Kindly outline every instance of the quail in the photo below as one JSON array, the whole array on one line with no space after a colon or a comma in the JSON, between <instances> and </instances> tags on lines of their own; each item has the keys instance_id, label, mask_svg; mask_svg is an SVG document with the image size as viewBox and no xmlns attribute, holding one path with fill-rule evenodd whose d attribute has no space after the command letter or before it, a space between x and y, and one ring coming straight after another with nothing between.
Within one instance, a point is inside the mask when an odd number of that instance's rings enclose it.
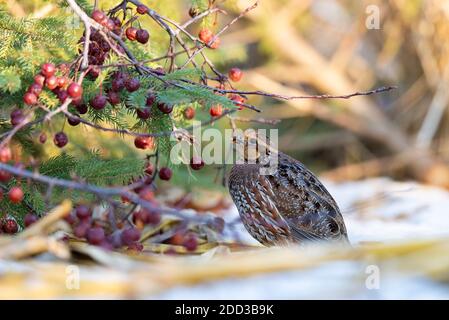
<instances>
[{"instance_id":1,"label":"quail","mask_svg":"<svg viewBox=\"0 0 449 320\"><path fill-rule=\"evenodd\" d=\"M231 170L228 180L228 185L231 196L237 208L242 221L248 232L257 240L265 246L281 246L296 243L303 244L307 242L326 241L330 240L348 242L347 232L344 221L336 202L316 176L299 161L281 152L276 151L277 160L277 169L274 173L266 175L261 174L262 162L234 164Z\"/></svg>"}]
</instances>

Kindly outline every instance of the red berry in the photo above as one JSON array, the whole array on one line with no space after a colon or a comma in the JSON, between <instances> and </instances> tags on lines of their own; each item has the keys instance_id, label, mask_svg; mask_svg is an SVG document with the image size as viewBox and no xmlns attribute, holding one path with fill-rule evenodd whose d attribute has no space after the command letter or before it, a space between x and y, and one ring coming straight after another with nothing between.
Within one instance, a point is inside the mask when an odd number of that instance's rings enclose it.
<instances>
[{"instance_id":1,"label":"red berry","mask_svg":"<svg viewBox=\"0 0 449 320\"><path fill-rule=\"evenodd\" d=\"M67 77L63 76L61 77L57 77L57 79L58 87L62 88L64 87L69 83L69 79Z\"/></svg>"},{"instance_id":2,"label":"red berry","mask_svg":"<svg viewBox=\"0 0 449 320\"><path fill-rule=\"evenodd\" d=\"M107 104L107 100L106 96L99 94L91 99L90 102L91 107L95 109L95 110L99 110L103 109L106 105Z\"/></svg>"},{"instance_id":3,"label":"red berry","mask_svg":"<svg viewBox=\"0 0 449 320\"><path fill-rule=\"evenodd\" d=\"M155 211L151 211L147 217L147 223L152 225L156 225L160 223L161 219L161 214L159 212Z\"/></svg>"},{"instance_id":4,"label":"red berry","mask_svg":"<svg viewBox=\"0 0 449 320\"><path fill-rule=\"evenodd\" d=\"M104 241L105 239L105 233L103 228L99 227L92 227L87 230L86 237L87 241L91 244L98 245Z\"/></svg>"},{"instance_id":5,"label":"red berry","mask_svg":"<svg viewBox=\"0 0 449 320\"><path fill-rule=\"evenodd\" d=\"M57 94L58 98L62 104L63 103L64 103L69 96L66 90L58 90Z\"/></svg>"},{"instance_id":6,"label":"red berry","mask_svg":"<svg viewBox=\"0 0 449 320\"><path fill-rule=\"evenodd\" d=\"M205 164L201 157L195 156L193 156L190 162L190 167L194 170L199 170L204 167Z\"/></svg>"},{"instance_id":7,"label":"red berry","mask_svg":"<svg viewBox=\"0 0 449 320\"><path fill-rule=\"evenodd\" d=\"M82 95L83 91L82 86L75 82L73 82L68 86L67 91L67 92L72 99L79 99Z\"/></svg>"},{"instance_id":8,"label":"red berry","mask_svg":"<svg viewBox=\"0 0 449 320\"><path fill-rule=\"evenodd\" d=\"M24 194L21 188L16 186L11 188L8 194L10 201L14 203L19 203L23 200L24 196Z\"/></svg>"},{"instance_id":9,"label":"red berry","mask_svg":"<svg viewBox=\"0 0 449 320\"><path fill-rule=\"evenodd\" d=\"M7 146L5 146L0 149L0 162L4 163L9 162L12 158L12 154L11 149Z\"/></svg>"},{"instance_id":10,"label":"red berry","mask_svg":"<svg viewBox=\"0 0 449 320\"><path fill-rule=\"evenodd\" d=\"M66 216L65 215L64 220L71 225L74 225L77 221L76 217L72 214L70 214Z\"/></svg>"},{"instance_id":11,"label":"red berry","mask_svg":"<svg viewBox=\"0 0 449 320\"><path fill-rule=\"evenodd\" d=\"M220 104L216 104L211 107L209 111L211 116L213 117L217 117L222 115L223 112L222 107Z\"/></svg>"},{"instance_id":12,"label":"red berry","mask_svg":"<svg viewBox=\"0 0 449 320\"><path fill-rule=\"evenodd\" d=\"M221 39L217 36L215 36L212 41L212 42L209 46L209 48L213 49L217 49L220 45L221 43Z\"/></svg>"},{"instance_id":13,"label":"red berry","mask_svg":"<svg viewBox=\"0 0 449 320\"><path fill-rule=\"evenodd\" d=\"M86 236L87 232L90 228L91 227L89 222L83 222L83 220L80 224L75 227L74 232L75 236L79 238L83 238Z\"/></svg>"},{"instance_id":14,"label":"red berry","mask_svg":"<svg viewBox=\"0 0 449 320\"><path fill-rule=\"evenodd\" d=\"M138 5L136 9L138 13L143 15L143 14L147 13L148 9L146 6L142 5Z\"/></svg>"},{"instance_id":15,"label":"red berry","mask_svg":"<svg viewBox=\"0 0 449 320\"><path fill-rule=\"evenodd\" d=\"M24 94L23 100L25 104L30 105L35 105L37 103L38 99L36 95L32 93L28 92Z\"/></svg>"},{"instance_id":16,"label":"red berry","mask_svg":"<svg viewBox=\"0 0 449 320\"><path fill-rule=\"evenodd\" d=\"M102 70L98 67L92 67L89 72L89 76L93 78L94 79L95 79L100 75L101 71Z\"/></svg>"},{"instance_id":17,"label":"red berry","mask_svg":"<svg viewBox=\"0 0 449 320\"><path fill-rule=\"evenodd\" d=\"M12 177L12 176L9 172L2 170L0 170L0 182L8 182Z\"/></svg>"},{"instance_id":18,"label":"red berry","mask_svg":"<svg viewBox=\"0 0 449 320\"><path fill-rule=\"evenodd\" d=\"M18 225L16 221L12 219L5 219L7 220L3 221L2 228L4 232L9 234L13 234L17 233L18 229Z\"/></svg>"},{"instance_id":19,"label":"red berry","mask_svg":"<svg viewBox=\"0 0 449 320\"><path fill-rule=\"evenodd\" d=\"M121 236L122 232L119 230L118 230L107 236L107 240L114 248L118 248L122 246L123 245L122 243Z\"/></svg>"},{"instance_id":20,"label":"red berry","mask_svg":"<svg viewBox=\"0 0 449 320\"><path fill-rule=\"evenodd\" d=\"M45 83L46 87L50 90L57 88L58 84L58 82L57 77L53 76L49 76L48 78L47 76Z\"/></svg>"},{"instance_id":21,"label":"red berry","mask_svg":"<svg viewBox=\"0 0 449 320\"><path fill-rule=\"evenodd\" d=\"M76 216L81 220L86 220L90 218L92 214L92 212L88 206L81 204L77 206L75 210Z\"/></svg>"},{"instance_id":22,"label":"red berry","mask_svg":"<svg viewBox=\"0 0 449 320\"><path fill-rule=\"evenodd\" d=\"M144 187L139 193L139 197L144 200L149 201L155 200L154 199L154 194L150 187Z\"/></svg>"},{"instance_id":23,"label":"red berry","mask_svg":"<svg viewBox=\"0 0 449 320\"><path fill-rule=\"evenodd\" d=\"M109 20L107 16L105 16L105 18L99 22L102 26L107 27L108 27L108 22Z\"/></svg>"},{"instance_id":24,"label":"red berry","mask_svg":"<svg viewBox=\"0 0 449 320\"><path fill-rule=\"evenodd\" d=\"M119 104L121 100L120 101L120 96L117 92L113 91L109 91L108 94L108 100L111 105L115 105Z\"/></svg>"},{"instance_id":25,"label":"red berry","mask_svg":"<svg viewBox=\"0 0 449 320\"><path fill-rule=\"evenodd\" d=\"M68 143L68 139L67 135L63 132L60 132L56 133L53 140L55 145L60 148L62 148Z\"/></svg>"},{"instance_id":26,"label":"red berry","mask_svg":"<svg viewBox=\"0 0 449 320\"><path fill-rule=\"evenodd\" d=\"M194 251L197 249L198 243L198 242L195 236L193 235L188 235L184 238L183 245L187 250L188 251Z\"/></svg>"},{"instance_id":27,"label":"red berry","mask_svg":"<svg viewBox=\"0 0 449 320\"><path fill-rule=\"evenodd\" d=\"M130 199L123 195L121 195L121 199L122 203L130 203Z\"/></svg>"},{"instance_id":28,"label":"red berry","mask_svg":"<svg viewBox=\"0 0 449 320\"><path fill-rule=\"evenodd\" d=\"M147 107L146 108L138 109L136 111L137 115L140 119L145 120L149 118L151 114L151 109Z\"/></svg>"},{"instance_id":29,"label":"red berry","mask_svg":"<svg viewBox=\"0 0 449 320\"><path fill-rule=\"evenodd\" d=\"M176 246L179 246L183 244L184 240L184 232L182 231L177 231L170 239L170 243Z\"/></svg>"},{"instance_id":30,"label":"red berry","mask_svg":"<svg viewBox=\"0 0 449 320\"><path fill-rule=\"evenodd\" d=\"M87 105L85 103L81 103L75 106L75 107L79 114L86 114L88 110L88 109Z\"/></svg>"},{"instance_id":31,"label":"red berry","mask_svg":"<svg viewBox=\"0 0 449 320\"><path fill-rule=\"evenodd\" d=\"M79 125L80 121L80 118L76 116L68 116L67 119L68 123L72 126L76 126Z\"/></svg>"},{"instance_id":32,"label":"red berry","mask_svg":"<svg viewBox=\"0 0 449 320\"><path fill-rule=\"evenodd\" d=\"M134 41L136 39L137 33L137 29L133 27L128 27L125 32L126 36L129 40Z\"/></svg>"},{"instance_id":33,"label":"red berry","mask_svg":"<svg viewBox=\"0 0 449 320\"><path fill-rule=\"evenodd\" d=\"M114 22L114 23L116 27L116 28L120 28L122 25L122 24L121 20L117 17L114 17L110 19Z\"/></svg>"},{"instance_id":34,"label":"red berry","mask_svg":"<svg viewBox=\"0 0 449 320\"><path fill-rule=\"evenodd\" d=\"M154 170L154 165L152 163L148 163L144 171L145 171L145 173L151 176L152 174L153 176Z\"/></svg>"},{"instance_id":35,"label":"red berry","mask_svg":"<svg viewBox=\"0 0 449 320\"><path fill-rule=\"evenodd\" d=\"M37 85L38 83L42 88L45 82L45 76L41 74L38 74L34 76L34 81Z\"/></svg>"},{"instance_id":36,"label":"red berry","mask_svg":"<svg viewBox=\"0 0 449 320\"><path fill-rule=\"evenodd\" d=\"M47 139L47 135L45 133L41 133L39 136L39 142L43 144L45 143Z\"/></svg>"},{"instance_id":37,"label":"red berry","mask_svg":"<svg viewBox=\"0 0 449 320\"><path fill-rule=\"evenodd\" d=\"M207 44L208 43L209 43L213 36L213 33L208 29L201 29L198 36L201 41Z\"/></svg>"},{"instance_id":38,"label":"red berry","mask_svg":"<svg viewBox=\"0 0 449 320\"><path fill-rule=\"evenodd\" d=\"M129 74L124 72L119 71L115 71L112 76L113 76L114 79L118 79L127 80L129 78Z\"/></svg>"},{"instance_id":39,"label":"red berry","mask_svg":"<svg viewBox=\"0 0 449 320\"><path fill-rule=\"evenodd\" d=\"M243 105L245 102L245 98L237 94L231 94L229 97L229 99L233 101L235 105L239 106L239 110L241 110L243 109Z\"/></svg>"},{"instance_id":40,"label":"red berry","mask_svg":"<svg viewBox=\"0 0 449 320\"><path fill-rule=\"evenodd\" d=\"M38 220L38 217L36 215L29 213L27 213L24 217L24 223L25 227L27 227L34 223Z\"/></svg>"},{"instance_id":41,"label":"red berry","mask_svg":"<svg viewBox=\"0 0 449 320\"><path fill-rule=\"evenodd\" d=\"M184 241L185 235L185 231L183 230L179 230L170 238L169 242L174 245L182 245Z\"/></svg>"},{"instance_id":42,"label":"red berry","mask_svg":"<svg viewBox=\"0 0 449 320\"><path fill-rule=\"evenodd\" d=\"M231 80L235 82L237 82L241 80L243 76L243 73L241 69L234 67L229 70L228 75Z\"/></svg>"},{"instance_id":43,"label":"red berry","mask_svg":"<svg viewBox=\"0 0 449 320\"><path fill-rule=\"evenodd\" d=\"M151 94L149 94L146 100L146 106L151 107L154 103L156 99L155 95Z\"/></svg>"},{"instance_id":44,"label":"red berry","mask_svg":"<svg viewBox=\"0 0 449 320\"><path fill-rule=\"evenodd\" d=\"M144 30L145 29L141 29L136 32L136 40L141 43L144 44L146 44L147 43L149 39L149 35L148 31Z\"/></svg>"},{"instance_id":45,"label":"red berry","mask_svg":"<svg viewBox=\"0 0 449 320\"><path fill-rule=\"evenodd\" d=\"M41 70L42 75L43 75L47 78L53 76L56 70L56 68L54 64L50 63L46 63L42 65Z\"/></svg>"},{"instance_id":46,"label":"red berry","mask_svg":"<svg viewBox=\"0 0 449 320\"><path fill-rule=\"evenodd\" d=\"M28 92L35 94L36 96L40 96L39 95L42 91L42 85L41 85L37 83L34 83L30 85L28 89Z\"/></svg>"},{"instance_id":47,"label":"red berry","mask_svg":"<svg viewBox=\"0 0 449 320\"><path fill-rule=\"evenodd\" d=\"M171 169L166 167L162 167L159 171L159 175L160 179L165 180L170 180L172 176L172 171Z\"/></svg>"},{"instance_id":48,"label":"red berry","mask_svg":"<svg viewBox=\"0 0 449 320\"><path fill-rule=\"evenodd\" d=\"M140 81L139 80L135 78L131 78L125 82L125 86L128 92L133 92L139 89L140 85Z\"/></svg>"},{"instance_id":49,"label":"red berry","mask_svg":"<svg viewBox=\"0 0 449 320\"><path fill-rule=\"evenodd\" d=\"M191 107L187 107L184 111L184 113L183 113L185 118L189 120L193 119L195 115L195 109Z\"/></svg>"},{"instance_id":50,"label":"red berry","mask_svg":"<svg viewBox=\"0 0 449 320\"><path fill-rule=\"evenodd\" d=\"M12 111L10 115L11 123L14 126L18 125L24 121L25 119L25 117L21 109L16 109Z\"/></svg>"},{"instance_id":51,"label":"red berry","mask_svg":"<svg viewBox=\"0 0 449 320\"><path fill-rule=\"evenodd\" d=\"M112 31L113 30L117 27L116 26L113 20L109 19L107 19L106 22L105 27L110 30Z\"/></svg>"},{"instance_id":52,"label":"red berry","mask_svg":"<svg viewBox=\"0 0 449 320\"><path fill-rule=\"evenodd\" d=\"M158 109L163 113L168 114L172 112L173 108L174 107L170 105L161 102L157 104Z\"/></svg>"},{"instance_id":53,"label":"red berry","mask_svg":"<svg viewBox=\"0 0 449 320\"><path fill-rule=\"evenodd\" d=\"M133 214L133 220L134 224L146 224L149 216L149 212L147 210L143 209L136 211Z\"/></svg>"},{"instance_id":54,"label":"red berry","mask_svg":"<svg viewBox=\"0 0 449 320\"><path fill-rule=\"evenodd\" d=\"M125 86L125 82L123 78L121 77L117 78L115 78L112 82L111 86L113 91L117 92L124 88Z\"/></svg>"},{"instance_id":55,"label":"red berry","mask_svg":"<svg viewBox=\"0 0 449 320\"><path fill-rule=\"evenodd\" d=\"M140 238L140 231L136 228L128 228L121 233L121 242L125 245L130 245L135 242L137 242Z\"/></svg>"},{"instance_id":56,"label":"red berry","mask_svg":"<svg viewBox=\"0 0 449 320\"><path fill-rule=\"evenodd\" d=\"M152 137L143 136L139 136L135 138L134 143L136 147L136 148L143 149L153 149L154 147L154 138Z\"/></svg>"},{"instance_id":57,"label":"red berry","mask_svg":"<svg viewBox=\"0 0 449 320\"><path fill-rule=\"evenodd\" d=\"M92 13L92 17L96 22L101 24L104 20L105 20L106 16L102 11L98 10L94 10Z\"/></svg>"}]
</instances>

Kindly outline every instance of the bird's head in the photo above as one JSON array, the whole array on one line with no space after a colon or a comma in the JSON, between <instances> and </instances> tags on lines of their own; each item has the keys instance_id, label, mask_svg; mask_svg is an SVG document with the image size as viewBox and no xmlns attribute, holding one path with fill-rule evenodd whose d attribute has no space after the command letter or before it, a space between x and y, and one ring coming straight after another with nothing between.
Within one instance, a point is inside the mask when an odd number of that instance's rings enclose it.
<instances>
[{"instance_id":1,"label":"bird's head","mask_svg":"<svg viewBox=\"0 0 449 320\"><path fill-rule=\"evenodd\" d=\"M235 152L236 150L237 158L238 159L244 160L245 163L261 163L264 159L273 154L277 154L276 148L271 144L269 139L265 135L260 132L250 129L243 131L235 131L233 135L233 145Z\"/></svg>"}]
</instances>

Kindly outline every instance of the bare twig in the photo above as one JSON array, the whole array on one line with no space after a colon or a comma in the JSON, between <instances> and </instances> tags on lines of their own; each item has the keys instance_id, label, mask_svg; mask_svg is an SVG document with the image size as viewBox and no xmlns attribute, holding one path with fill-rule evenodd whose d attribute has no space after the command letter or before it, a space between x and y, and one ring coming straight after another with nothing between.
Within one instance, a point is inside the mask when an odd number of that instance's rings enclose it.
<instances>
[{"instance_id":1,"label":"bare twig","mask_svg":"<svg viewBox=\"0 0 449 320\"><path fill-rule=\"evenodd\" d=\"M0 170L3 170L17 176L31 179L38 182L53 186L58 186L67 189L74 189L92 193L102 198L114 196L123 196L133 203L137 204L144 208L151 210L156 210L162 213L171 214L175 216L193 221L200 221L204 222L208 220L200 217L193 217L185 215L178 210L167 208L163 208L156 206L154 203L141 199L136 193L129 191L137 186L130 185L125 187L102 187L82 182L78 182L71 180L66 180L42 175L37 172L33 172L20 168L6 164L0 162Z\"/></svg>"}]
</instances>

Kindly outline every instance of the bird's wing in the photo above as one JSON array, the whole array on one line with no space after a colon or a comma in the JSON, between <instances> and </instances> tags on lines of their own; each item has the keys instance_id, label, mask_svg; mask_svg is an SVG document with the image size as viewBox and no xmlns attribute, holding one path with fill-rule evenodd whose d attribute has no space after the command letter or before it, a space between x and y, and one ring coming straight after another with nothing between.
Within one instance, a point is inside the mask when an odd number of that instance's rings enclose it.
<instances>
[{"instance_id":1,"label":"bird's wing","mask_svg":"<svg viewBox=\"0 0 449 320\"><path fill-rule=\"evenodd\" d=\"M298 161L283 154L279 157L287 157L284 159L280 158L280 164L276 173L271 176L260 176L259 181L263 185L265 190L270 189L270 193L274 195L274 205L282 218L286 222L295 238L299 240L314 240L347 239L346 228L341 214L335 201L330 194L314 174Z\"/></svg>"},{"instance_id":2,"label":"bird's wing","mask_svg":"<svg viewBox=\"0 0 449 320\"><path fill-rule=\"evenodd\" d=\"M284 208L281 198L276 198L280 195L275 189L271 187L269 179L265 176L260 176L247 182L252 184L252 189L253 196L256 200L251 209L251 219L257 220L258 224L263 225L268 232L278 235L281 234L288 234L299 242L310 241L318 241L326 239L321 235L316 233L310 228L299 227L292 218L285 214L287 212ZM292 202L291 198L288 202Z\"/></svg>"}]
</instances>

